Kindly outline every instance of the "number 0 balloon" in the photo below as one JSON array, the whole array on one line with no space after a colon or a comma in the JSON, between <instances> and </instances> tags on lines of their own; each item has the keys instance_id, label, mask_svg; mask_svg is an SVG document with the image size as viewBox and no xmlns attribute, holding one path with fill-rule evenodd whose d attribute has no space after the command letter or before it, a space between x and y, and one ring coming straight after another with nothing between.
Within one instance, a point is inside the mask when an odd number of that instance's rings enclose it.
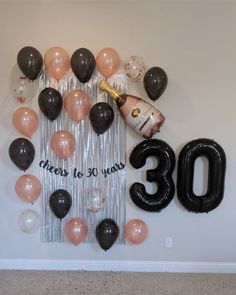
<instances>
[{"instance_id":1,"label":"number 0 balloon","mask_svg":"<svg viewBox=\"0 0 236 295\"><path fill-rule=\"evenodd\" d=\"M178 167L177 188L178 198L180 202L185 208L189 210L197 213L208 212L216 208L221 202L223 198L224 192L224 186L226 163L226 157L223 148L219 144L212 140L203 138L194 140L185 145L181 151L179 156ZM209 168L208 183L207 194L199 196L195 195L193 191L193 187L194 165L197 158L205 155L209 162Z\"/></svg>"}]
</instances>

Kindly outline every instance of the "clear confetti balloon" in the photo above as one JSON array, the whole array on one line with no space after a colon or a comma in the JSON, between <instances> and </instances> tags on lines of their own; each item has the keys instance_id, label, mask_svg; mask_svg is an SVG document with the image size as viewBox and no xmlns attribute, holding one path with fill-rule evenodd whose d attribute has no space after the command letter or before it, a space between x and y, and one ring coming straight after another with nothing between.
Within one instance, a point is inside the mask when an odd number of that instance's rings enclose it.
<instances>
[{"instance_id":1,"label":"clear confetti balloon","mask_svg":"<svg viewBox=\"0 0 236 295\"><path fill-rule=\"evenodd\" d=\"M133 80L136 81L140 80L144 75L146 70L146 66L145 65L142 57L136 56L131 56L125 63L125 70L128 77Z\"/></svg>"},{"instance_id":2,"label":"clear confetti balloon","mask_svg":"<svg viewBox=\"0 0 236 295\"><path fill-rule=\"evenodd\" d=\"M10 77L10 86L9 84L10 90L10 94L18 103L22 104L27 102L31 100L34 96L35 95L38 88L38 80L31 81L21 72L18 66L19 65L15 65L12 70Z\"/></svg>"},{"instance_id":3,"label":"clear confetti balloon","mask_svg":"<svg viewBox=\"0 0 236 295\"><path fill-rule=\"evenodd\" d=\"M20 215L18 219L18 225L22 232L29 233L29 234L33 233L39 229L40 223L40 215L35 211L31 209L25 209Z\"/></svg>"},{"instance_id":4,"label":"clear confetti balloon","mask_svg":"<svg viewBox=\"0 0 236 295\"><path fill-rule=\"evenodd\" d=\"M91 188L87 190L85 198L86 198L86 208L88 211L96 213L97 212L101 210L106 206L106 202L107 200L106 196L101 189L97 188Z\"/></svg>"}]
</instances>

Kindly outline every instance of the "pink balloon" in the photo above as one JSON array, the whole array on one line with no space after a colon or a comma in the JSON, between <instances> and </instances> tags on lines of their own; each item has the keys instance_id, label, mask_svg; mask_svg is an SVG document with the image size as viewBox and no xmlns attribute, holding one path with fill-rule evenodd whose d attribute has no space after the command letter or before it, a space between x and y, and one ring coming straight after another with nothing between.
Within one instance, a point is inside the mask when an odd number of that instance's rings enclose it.
<instances>
[{"instance_id":1,"label":"pink balloon","mask_svg":"<svg viewBox=\"0 0 236 295\"><path fill-rule=\"evenodd\" d=\"M87 117L89 114L91 106L90 105L90 99L88 95L84 92L80 90L76 89L69 92L66 97L64 101L65 108L71 118L77 122L79 122Z\"/></svg>"},{"instance_id":2,"label":"pink balloon","mask_svg":"<svg viewBox=\"0 0 236 295\"><path fill-rule=\"evenodd\" d=\"M49 76L57 80L60 80L67 73L70 68L70 57L66 50L60 47L51 47L46 53L44 57L44 61L45 69L48 72Z\"/></svg>"},{"instance_id":3,"label":"pink balloon","mask_svg":"<svg viewBox=\"0 0 236 295\"><path fill-rule=\"evenodd\" d=\"M58 157L62 159L66 159L70 157L73 153L75 150L76 146L76 142L75 138L70 132L63 130L55 132L51 139L51 146L54 152Z\"/></svg>"},{"instance_id":4,"label":"pink balloon","mask_svg":"<svg viewBox=\"0 0 236 295\"><path fill-rule=\"evenodd\" d=\"M139 219L132 219L126 224L125 229L125 237L127 241L133 244L139 244L143 242L147 237L148 233L148 228L145 222Z\"/></svg>"},{"instance_id":5,"label":"pink balloon","mask_svg":"<svg viewBox=\"0 0 236 295\"><path fill-rule=\"evenodd\" d=\"M72 218L65 226L65 233L67 238L70 242L76 246L82 242L84 239L85 241L88 232L88 228L86 223L80 218Z\"/></svg>"},{"instance_id":6,"label":"pink balloon","mask_svg":"<svg viewBox=\"0 0 236 295\"><path fill-rule=\"evenodd\" d=\"M28 203L32 203L40 196L41 192L41 184L39 180L35 176L28 174L24 174L26 175L22 175L16 182L15 187L16 194L23 200Z\"/></svg>"},{"instance_id":7,"label":"pink balloon","mask_svg":"<svg viewBox=\"0 0 236 295\"><path fill-rule=\"evenodd\" d=\"M99 72L106 78L110 77L112 75L119 69L120 63L120 59L119 55L115 49L111 48L103 48L98 54L96 58L96 66Z\"/></svg>"},{"instance_id":8,"label":"pink balloon","mask_svg":"<svg viewBox=\"0 0 236 295\"><path fill-rule=\"evenodd\" d=\"M36 113L31 109L27 107L20 107L22 108L18 108L14 113L12 119L13 124L17 131L26 136L27 137L31 138L31 137L37 129L38 127L38 117Z\"/></svg>"}]
</instances>

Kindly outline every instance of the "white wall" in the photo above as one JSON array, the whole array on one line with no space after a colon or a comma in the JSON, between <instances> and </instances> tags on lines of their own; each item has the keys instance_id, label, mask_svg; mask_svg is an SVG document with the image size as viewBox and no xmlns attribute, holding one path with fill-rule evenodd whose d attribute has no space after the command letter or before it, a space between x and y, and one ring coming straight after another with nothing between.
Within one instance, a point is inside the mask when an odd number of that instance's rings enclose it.
<instances>
[{"instance_id":1,"label":"white wall","mask_svg":"<svg viewBox=\"0 0 236 295\"><path fill-rule=\"evenodd\" d=\"M14 262L7 264L10 259L22 259L23 263L17 267L24 267L25 261L29 259L35 263L41 259L66 260L60 267L65 267L69 261L103 261L109 265L109 261L129 261L157 263L161 261L168 261L218 263L236 263L236 241L235 226L236 222L235 177L236 168L235 97L236 39L235 35L236 19L236 3L232 1L185 1L88 1L18 1L0 1L0 97L1 101L0 118L1 139L0 170L0 258L6 267L14 267ZM140 246L124 245L114 246L106 253L95 245L83 244L76 247L69 244L41 244L39 234L29 235L21 233L17 227L16 220L19 213L28 207L15 196L14 185L20 174L10 161L7 154L9 144L17 135L11 124L11 115L15 106L8 95L8 80L18 52L24 45L31 45L39 49L43 55L48 48L57 45L66 48L71 55L78 47L86 47L92 50L95 55L101 48L109 46L116 48L123 60L132 55L139 55L143 57L148 67L160 66L166 70L169 78L169 84L164 94L156 103L166 117L166 121L158 137L171 145L177 156L181 148L192 139L202 137L214 139L223 146L227 156L227 163L225 193L223 201L218 208L208 214L196 214L187 212L179 203L176 196L169 206L160 213L149 213L140 210L131 202L127 193L127 219L137 217L143 219L149 227L149 238ZM127 186L136 180L141 180L143 172L132 170L128 164ZM147 99L143 86L129 82L129 92ZM128 130L127 155L141 139ZM173 237L173 249L165 249L165 237ZM29 171L39 175L36 159ZM39 139L37 134L32 140L36 145ZM201 191L201 180L196 188ZM34 207L40 209L40 201ZM176 168L173 177L176 183ZM34 106L37 108L37 98ZM32 262L31 267L37 267ZM114 264L109 266L114 269Z\"/></svg>"}]
</instances>

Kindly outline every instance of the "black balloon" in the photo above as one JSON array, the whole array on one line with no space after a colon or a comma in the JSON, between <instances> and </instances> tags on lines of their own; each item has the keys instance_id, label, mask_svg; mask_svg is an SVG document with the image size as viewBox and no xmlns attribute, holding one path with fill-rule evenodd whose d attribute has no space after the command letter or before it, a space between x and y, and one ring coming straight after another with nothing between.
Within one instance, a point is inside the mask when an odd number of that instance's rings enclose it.
<instances>
[{"instance_id":1,"label":"black balloon","mask_svg":"<svg viewBox=\"0 0 236 295\"><path fill-rule=\"evenodd\" d=\"M226 163L226 157L223 148L219 144L212 140L203 138L194 140L185 145L181 151L179 156L178 167L177 188L177 192L178 198L180 202L187 210L192 211L197 213L208 212L216 208L221 202L223 198L224 192L224 186ZM207 158L209 162L208 177L208 186L206 194L198 196L194 194L193 190L194 168L195 162L197 158L203 156Z\"/></svg>"},{"instance_id":2,"label":"black balloon","mask_svg":"<svg viewBox=\"0 0 236 295\"><path fill-rule=\"evenodd\" d=\"M17 58L17 62L20 69L27 78L31 80L35 80L39 75L42 69L43 63L43 59L41 53L35 48L30 46L26 46L21 49L18 53Z\"/></svg>"},{"instance_id":3,"label":"black balloon","mask_svg":"<svg viewBox=\"0 0 236 295\"><path fill-rule=\"evenodd\" d=\"M63 105L63 99L60 93L56 89L50 87L43 89L40 93L38 98L38 102L40 109L48 119L52 121L56 119L59 115L62 109Z\"/></svg>"},{"instance_id":4,"label":"black balloon","mask_svg":"<svg viewBox=\"0 0 236 295\"><path fill-rule=\"evenodd\" d=\"M71 196L68 191L67 191L63 189L58 189L52 193L49 199L50 208L57 218L62 219L66 216L70 209L72 204L72 200Z\"/></svg>"},{"instance_id":5,"label":"black balloon","mask_svg":"<svg viewBox=\"0 0 236 295\"><path fill-rule=\"evenodd\" d=\"M170 203L174 196L175 188L172 177L172 173L175 166L175 155L171 147L165 142L161 140L155 139L151 139L149 140L145 140L138 144L132 151L129 159L132 166L137 169L144 166L147 158L153 156L157 158L158 164L156 168L154 169L147 170L146 174L146 178L148 182L155 182L157 185L157 191L153 194L149 194L146 190L144 185L138 182L131 185L130 190L130 195L133 202L140 208L147 211L157 212L162 210L164 208Z\"/></svg>"},{"instance_id":6,"label":"black balloon","mask_svg":"<svg viewBox=\"0 0 236 295\"><path fill-rule=\"evenodd\" d=\"M107 103L103 102L98 102L100 103L96 103L92 108L90 112L90 118L91 124L95 132L99 135L103 133L111 126L114 119L114 112L111 106Z\"/></svg>"},{"instance_id":7,"label":"black balloon","mask_svg":"<svg viewBox=\"0 0 236 295\"><path fill-rule=\"evenodd\" d=\"M106 250L110 249L117 239L119 234L119 228L117 224L114 220L108 218L103 220L97 225L96 230L96 237L98 242L102 249Z\"/></svg>"},{"instance_id":8,"label":"black balloon","mask_svg":"<svg viewBox=\"0 0 236 295\"><path fill-rule=\"evenodd\" d=\"M166 72L161 68L159 67L151 67L145 74L143 80L144 87L149 97L154 101L158 99L164 91L167 85L168 80Z\"/></svg>"},{"instance_id":9,"label":"black balloon","mask_svg":"<svg viewBox=\"0 0 236 295\"><path fill-rule=\"evenodd\" d=\"M33 145L28 139L22 138L17 138L10 144L9 149L9 154L10 158L15 165L20 169L25 171L29 168L32 163L34 159L35 154L35 150Z\"/></svg>"},{"instance_id":10,"label":"black balloon","mask_svg":"<svg viewBox=\"0 0 236 295\"><path fill-rule=\"evenodd\" d=\"M85 48L80 48L75 51L71 57L71 68L74 73L79 80L80 82L85 83L89 81L94 71L96 65L96 61L94 56L91 51Z\"/></svg>"}]
</instances>

